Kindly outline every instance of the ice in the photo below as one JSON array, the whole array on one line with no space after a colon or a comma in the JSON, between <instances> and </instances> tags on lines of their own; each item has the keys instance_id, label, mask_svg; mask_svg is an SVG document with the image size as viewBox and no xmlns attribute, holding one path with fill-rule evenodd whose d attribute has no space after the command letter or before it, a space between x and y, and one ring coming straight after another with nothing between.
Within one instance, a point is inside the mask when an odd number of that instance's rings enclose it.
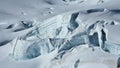
<instances>
[{"instance_id":1,"label":"ice","mask_svg":"<svg viewBox=\"0 0 120 68\"><path fill-rule=\"evenodd\" d=\"M79 58L75 63L74 66L74 68L78 68L78 65L80 62Z\"/></svg>"},{"instance_id":2,"label":"ice","mask_svg":"<svg viewBox=\"0 0 120 68\"><path fill-rule=\"evenodd\" d=\"M12 41L10 40L6 40L1 42L0 41L0 46L2 46Z\"/></svg>"},{"instance_id":3,"label":"ice","mask_svg":"<svg viewBox=\"0 0 120 68\"><path fill-rule=\"evenodd\" d=\"M85 22L79 21L78 20L79 12L74 12L76 13L70 13L59 15L42 22L25 21L21 21L21 24L18 24L27 29L28 29L33 27L34 28L27 33L27 34L22 37L19 38L22 38L18 41L22 41L25 43L20 45L18 45L16 44L17 47L14 49L19 49L15 51L13 53L15 52L14 57L15 58L22 60L28 59L32 59L37 57L40 56L45 55L50 53L56 49L58 49L58 54L56 58L61 58L70 50L78 46L89 44L87 45L93 48L96 46L101 48L103 51L107 52L111 50L112 52L110 52L110 53L114 52L108 47L105 46L110 44L106 44L107 38L107 31L106 26L109 25L111 25L111 22L114 24L113 21L112 21L100 20L94 21L94 23L90 23L83 24ZM97 12L104 12L104 10L100 9L96 9L94 10L90 10L89 9L90 13ZM25 49L22 48L26 45ZM84 25L83 27L82 24ZM106 21L107 23L106 25Z\"/></svg>"},{"instance_id":4,"label":"ice","mask_svg":"<svg viewBox=\"0 0 120 68\"><path fill-rule=\"evenodd\" d=\"M91 9L87 10L87 13L92 13L99 12L103 12L105 10L103 9Z\"/></svg>"},{"instance_id":5,"label":"ice","mask_svg":"<svg viewBox=\"0 0 120 68\"><path fill-rule=\"evenodd\" d=\"M119 46L120 44L120 40L119 36L120 30L119 20L120 14L119 5L120 1L116 0L24 0L10 0L12 1L5 0L1 0L0 3L0 64L1 68L85 68L98 68L96 67L105 68L116 68L117 63L119 67L119 61L118 56L119 58L120 50Z\"/></svg>"},{"instance_id":6,"label":"ice","mask_svg":"<svg viewBox=\"0 0 120 68\"><path fill-rule=\"evenodd\" d=\"M116 13L120 13L120 9L114 9L109 11L112 11L110 12Z\"/></svg>"},{"instance_id":7,"label":"ice","mask_svg":"<svg viewBox=\"0 0 120 68\"><path fill-rule=\"evenodd\" d=\"M25 54L25 58L30 59L37 57L41 54L40 52L40 48L37 44L36 41L35 43L31 44L32 45L28 47Z\"/></svg>"},{"instance_id":8,"label":"ice","mask_svg":"<svg viewBox=\"0 0 120 68\"><path fill-rule=\"evenodd\" d=\"M51 52L55 49L55 46L51 45L51 42L50 44L49 39L43 39L29 40L24 40L20 39L22 40L18 39L17 41L17 38L15 42L13 41L15 45L14 47L13 45L13 50L11 54L12 54L13 57L18 60L22 60L31 59L37 57L41 55L43 55L47 54ZM23 44L18 44L21 43Z\"/></svg>"},{"instance_id":9,"label":"ice","mask_svg":"<svg viewBox=\"0 0 120 68\"><path fill-rule=\"evenodd\" d=\"M64 0L62 1L69 3L67 4L72 4L81 3L87 0Z\"/></svg>"},{"instance_id":10,"label":"ice","mask_svg":"<svg viewBox=\"0 0 120 68\"><path fill-rule=\"evenodd\" d=\"M119 68L120 66L120 58L118 58L117 63L117 68Z\"/></svg>"},{"instance_id":11,"label":"ice","mask_svg":"<svg viewBox=\"0 0 120 68\"><path fill-rule=\"evenodd\" d=\"M105 42L103 50L109 53L116 54L114 55L119 55L120 53L119 49L120 51L120 47L119 46L120 44L113 43L108 41L106 42Z\"/></svg>"},{"instance_id":12,"label":"ice","mask_svg":"<svg viewBox=\"0 0 120 68\"><path fill-rule=\"evenodd\" d=\"M74 13L71 15L70 24L68 26L68 30L72 32L72 31L76 29L79 25L76 21L76 19L79 14L80 13Z\"/></svg>"},{"instance_id":13,"label":"ice","mask_svg":"<svg viewBox=\"0 0 120 68\"><path fill-rule=\"evenodd\" d=\"M64 2L61 0L57 1L59 0L44 0L45 2L51 5L62 4Z\"/></svg>"},{"instance_id":14,"label":"ice","mask_svg":"<svg viewBox=\"0 0 120 68\"><path fill-rule=\"evenodd\" d=\"M98 33L94 33L94 34L89 36L89 38L90 44L91 44L95 46L99 46L99 44Z\"/></svg>"},{"instance_id":15,"label":"ice","mask_svg":"<svg viewBox=\"0 0 120 68\"><path fill-rule=\"evenodd\" d=\"M5 29L9 29L13 28L14 24L12 24L10 25Z\"/></svg>"},{"instance_id":16,"label":"ice","mask_svg":"<svg viewBox=\"0 0 120 68\"><path fill-rule=\"evenodd\" d=\"M63 37L63 39L61 38L50 38L49 40L52 46L60 48L61 45L64 44L65 40Z\"/></svg>"},{"instance_id":17,"label":"ice","mask_svg":"<svg viewBox=\"0 0 120 68\"><path fill-rule=\"evenodd\" d=\"M59 51L60 52L61 51L68 50L72 48L86 43L84 39L84 36L75 36L69 40L67 40L65 44L63 46Z\"/></svg>"}]
</instances>

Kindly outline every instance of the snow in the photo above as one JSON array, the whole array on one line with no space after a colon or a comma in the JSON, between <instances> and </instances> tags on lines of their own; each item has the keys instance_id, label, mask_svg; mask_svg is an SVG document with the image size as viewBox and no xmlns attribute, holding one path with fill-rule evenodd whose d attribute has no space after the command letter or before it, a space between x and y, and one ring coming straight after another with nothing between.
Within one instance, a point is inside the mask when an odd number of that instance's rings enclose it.
<instances>
[{"instance_id":1,"label":"snow","mask_svg":"<svg viewBox=\"0 0 120 68\"><path fill-rule=\"evenodd\" d=\"M119 55L119 48L120 40L119 35L120 31L119 30L120 25L119 24L120 20L119 15L120 17L120 8L119 10L120 1L118 0L0 0L0 68L89 68L116 68Z\"/></svg>"},{"instance_id":2,"label":"snow","mask_svg":"<svg viewBox=\"0 0 120 68\"><path fill-rule=\"evenodd\" d=\"M87 63L85 64L80 66L79 68L111 68L109 67L108 66L104 64L92 63Z\"/></svg>"}]
</instances>

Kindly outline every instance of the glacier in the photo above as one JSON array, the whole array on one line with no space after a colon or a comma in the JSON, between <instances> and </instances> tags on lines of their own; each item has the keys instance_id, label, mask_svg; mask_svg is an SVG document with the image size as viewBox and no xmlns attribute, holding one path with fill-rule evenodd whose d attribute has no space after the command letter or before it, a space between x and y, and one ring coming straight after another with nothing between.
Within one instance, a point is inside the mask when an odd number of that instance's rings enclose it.
<instances>
[{"instance_id":1,"label":"glacier","mask_svg":"<svg viewBox=\"0 0 120 68\"><path fill-rule=\"evenodd\" d=\"M17 61L33 59L38 58L40 55L41 57L50 54L55 51L57 52L55 56L51 59L53 60L47 65L48 66L44 65L48 68L57 68L55 67L50 65L53 65L53 63L60 62L58 61L63 62L62 59L65 59L69 52L73 52L74 53L75 48L80 48L80 52L82 47L86 49L86 47L92 49L92 52L96 52L96 48L101 48L97 50L103 51L103 52L112 54L119 55L119 44L113 42L109 42L108 38L108 34L109 30L105 27L110 26L119 26L119 23L115 21L105 20L97 20L92 23L85 23L84 20L83 20L78 17L82 15L82 14L89 14L106 12L105 10L101 9L88 9L90 10L86 10L85 13L81 12L70 13L66 13L61 15L58 15L52 18L46 20L42 22L34 21L21 21L21 23L22 29L21 28L16 30L14 30L14 32L18 32L24 30L31 29L23 35L21 36L19 36L13 40L12 41L12 46L10 49L10 54L9 56L13 58ZM67 67L77 68L81 66L78 65L81 64L81 58L76 58L76 60L74 60L74 63L69 63L72 65L67 65ZM13 28L13 25L11 25L6 28L8 29ZM75 52L79 52L77 51L75 51ZM56 66L58 64L54 65ZM76 55L75 57L77 57ZM102 65L101 63L100 65ZM61 66L59 67L61 68ZM111 13L111 10L110 11Z\"/></svg>"},{"instance_id":2,"label":"glacier","mask_svg":"<svg viewBox=\"0 0 120 68\"><path fill-rule=\"evenodd\" d=\"M120 61L119 57L120 51L120 40L119 36L120 30L120 23L119 25L120 20L119 18L120 14L119 3L120 1L116 0L115 1L111 0L29 0L23 1L13 0L9 1L5 0L0 2L0 5L5 7L0 7L0 60L0 64L1 68L10 68L8 67L15 68L115 68L120 66L119 61ZM10 8L14 8L15 9L10 9ZM8 2L8 6L7 4L6 2ZM11 3L14 2L15 4Z\"/></svg>"},{"instance_id":3,"label":"glacier","mask_svg":"<svg viewBox=\"0 0 120 68\"><path fill-rule=\"evenodd\" d=\"M108 42L108 37L107 39L108 31L106 27L106 26L113 25L120 25L118 24L117 24L112 21L98 20L94 22L96 23L87 23L87 24L81 21L80 20L78 16L82 13L85 14L82 12L77 12L75 13L68 13L56 16L45 21L38 23L40 22L33 22L28 24L23 21L22 22L22 23L26 29L31 28L32 28L27 34L22 37L20 37L13 41L15 46L12 47L13 52L12 50L11 54L15 59L20 60L27 59L31 59L37 57L41 55L45 55L55 50L56 49L58 49L58 56L56 56L56 58L60 57L61 58L65 53L73 48L74 48L81 45L85 45L87 44L94 52L94 48L97 47L101 48L103 51L115 54L117 53L118 56L119 48L117 51L117 46L119 45ZM105 12L104 9L88 9L90 10L86 10L88 14L90 13ZM111 10L110 11L111 13Z\"/></svg>"}]
</instances>

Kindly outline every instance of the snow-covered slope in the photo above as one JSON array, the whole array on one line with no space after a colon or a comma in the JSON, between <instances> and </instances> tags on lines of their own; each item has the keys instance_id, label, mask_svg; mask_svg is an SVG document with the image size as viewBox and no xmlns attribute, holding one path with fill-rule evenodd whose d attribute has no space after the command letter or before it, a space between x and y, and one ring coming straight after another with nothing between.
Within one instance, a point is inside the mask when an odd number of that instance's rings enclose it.
<instances>
[{"instance_id":1,"label":"snow-covered slope","mask_svg":"<svg viewBox=\"0 0 120 68\"><path fill-rule=\"evenodd\" d=\"M120 17L119 19L120 13L120 1L118 0L0 0L0 68L115 68L117 67L117 63L120 52L120 41L119 37L120 31L119 32L120 24Z\"/></svg>"}]
</instances>

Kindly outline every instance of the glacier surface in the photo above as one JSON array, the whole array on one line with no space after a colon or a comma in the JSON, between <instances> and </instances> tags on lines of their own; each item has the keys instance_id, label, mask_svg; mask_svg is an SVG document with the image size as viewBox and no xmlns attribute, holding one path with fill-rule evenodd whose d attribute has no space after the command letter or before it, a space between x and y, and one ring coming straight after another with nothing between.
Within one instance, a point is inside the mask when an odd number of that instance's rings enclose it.
<instances>
[{"instance_id":1,"label":"glacier surface","mask_svg":"<svg viewBox=\"0 0 120 68\"><path fill-rule=\"evenodd\" d=\"M0 0L0 6L4 6L5 7L0 7L0 64L1 68L99 68L115 68L120 66L120 61L119 57L120 53L120 40L119 36L120 30L120 12L119 5L120 1L116 0L62 0L20 0L22 1L16 0L10 0L12 1L4 0Z\"/></svg>"}]
</instances>

